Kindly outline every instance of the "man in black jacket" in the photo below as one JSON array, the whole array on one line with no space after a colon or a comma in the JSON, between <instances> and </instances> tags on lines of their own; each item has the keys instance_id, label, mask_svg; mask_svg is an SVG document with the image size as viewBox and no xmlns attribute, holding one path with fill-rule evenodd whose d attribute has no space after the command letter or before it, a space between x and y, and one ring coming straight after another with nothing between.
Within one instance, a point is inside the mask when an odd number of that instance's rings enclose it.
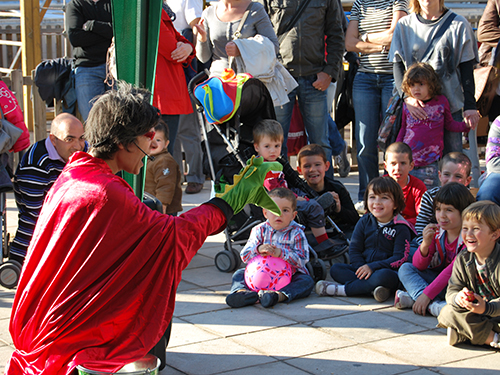
<instances>
[{"instance_id":1,"label":"man in black jacket","mask_svg":"<svg viewBox=\"0 0 500 375\"><path fill-rule=\"evenodd\" d=\"M75 59L75 85L77 97L78 108L85 121L92 106L92 98L102 94L110 88L106 82L106 55L113 36L111 6L111 0L73 0L67 5L66 14L66 26L70 42L73 48L73 55Z\"/></svg>"}]
</instances>

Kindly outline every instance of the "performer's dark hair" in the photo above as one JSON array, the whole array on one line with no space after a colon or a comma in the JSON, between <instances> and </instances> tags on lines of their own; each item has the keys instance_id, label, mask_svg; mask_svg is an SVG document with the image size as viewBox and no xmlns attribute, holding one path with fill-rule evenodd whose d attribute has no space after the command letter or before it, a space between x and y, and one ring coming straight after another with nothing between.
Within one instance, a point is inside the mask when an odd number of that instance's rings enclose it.
<instances>
[{"instance_id":1,"label":"performer's dark hair","mask_svg":"<svg viewBox=\"0 0 500 375\"><path fill-rule=\"evenodd\" d=\"M143 135L149 131L157 125L161 117L157 109L150 104L151 93L145 89L139 88L123 81L118 81L116 90L109 90L98 98L93 105L88 117L85 128L85 138L91 144L94 156L107 160L112 159L114 155L118 150L118 145L121 144L128 150L128 146L135 141L138 136Z\"/></svg>"}]
</instances>

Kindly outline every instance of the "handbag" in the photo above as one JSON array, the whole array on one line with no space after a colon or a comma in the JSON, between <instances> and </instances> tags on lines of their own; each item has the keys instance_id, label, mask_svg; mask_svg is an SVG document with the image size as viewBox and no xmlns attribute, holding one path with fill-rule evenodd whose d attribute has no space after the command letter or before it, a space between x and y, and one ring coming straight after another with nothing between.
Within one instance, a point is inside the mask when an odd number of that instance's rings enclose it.
<instances>
[{"instance_id":1,"label":"handbag","mask_svg":"<svg viewBox=\"0 0 500 375\"><path fill-rule=\"evenodd\" d=\"M397 136L401 128L402 116L403 100L397 92L393 97L390 98L386 112L380 126L377 141L378 145L381 150L385 152L388 146L396 141Z\"/></svg>"},{"instance_id":2,"label":"handbag","mask_svg":"<svg viewBox=\"0 0 500 375\"><path fill-rule=\"evenodd\" d=\"M6 119L5 118L2 110L0 109L1 118L0 135L0 154L6 153L11 150L14 145L23 133L23 130L18 128Z\"/></svg>"},{"instance_id":3,"label":"handbag","mask_svg":"<svg viewBox=\"0 0 500 375\"><path fill-rule=\"evenodd\" d=\"M491 66L485 66L474 69L475 93L476 105L477 109L482 117L487 116L492 104L493 99L496 94L496 89L498 85L500 76L499 76L497 67Z\"/></svg>"},{"instance_id":4,"label":"handbag","mask_svg":"<svg viewBox=\"0 0 500 375\"><path fill-rule=\"evenodd\" d=\"M397 91L390 99L383 119L380 125L377 141L379 148L384 152L390 144L394 143L401 128L403 103L404 103L403 99ZM439 27L435 35L430 42L427 48L419 61L423 61L427 60L433 52L436 44L441 38L449 27L456 16L456 14L452 12L444 22Z\"/></svg>"}]
</instances>

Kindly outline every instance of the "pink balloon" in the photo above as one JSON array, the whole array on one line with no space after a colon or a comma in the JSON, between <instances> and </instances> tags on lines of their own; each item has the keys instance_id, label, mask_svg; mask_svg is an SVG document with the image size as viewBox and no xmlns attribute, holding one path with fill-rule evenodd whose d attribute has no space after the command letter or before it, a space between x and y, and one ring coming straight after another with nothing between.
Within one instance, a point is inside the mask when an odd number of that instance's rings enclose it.
<instances>
[{"instance_id":1,"label":"pink balloon","mask_svg":"<svg viewBox=\"0 0 500 375\"><path fill-rule=\"evenodd\" d=\"M245 269L245 282L250 289L257 292L260 290L271 290L278 291L290 283L292 275L292 268L289 263L280 258L269 256L264 256L258 255L250 260Z\"/></svg>"}]
</instances>

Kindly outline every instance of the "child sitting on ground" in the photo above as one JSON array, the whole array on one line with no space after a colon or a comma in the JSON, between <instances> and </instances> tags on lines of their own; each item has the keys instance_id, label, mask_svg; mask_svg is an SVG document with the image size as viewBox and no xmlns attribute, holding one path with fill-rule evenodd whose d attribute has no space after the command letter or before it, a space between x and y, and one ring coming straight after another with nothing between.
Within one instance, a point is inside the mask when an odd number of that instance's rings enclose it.
<instances>
[{"instance_id":1,"label":"child sitting on ground","mask_svg":"<svg viewBox=\"0 0 500 375\"><path fill-rule=\"evenodd\" d=\"M311 292L314 286L314 281L308 272L305 266L309 259L309 253L307 241L302 226L294 221L297 212L296 207L297 200L293 192L285 188L276 188L268 194L281 209L281 216L276 216L266 209L262 209L267 221L252 228L249 240L241 252L241 258L246 264L257 255L277 257L286 261L292 268L292 277L290 283L278 291L262 291L256 292L251 290L245 281L245 269L240 269L233 273L231 291L226 298L226 303L233 308L237 308L254 304L259 300L263 307L267 308L275 305L279 302L289 302L294 299L307 297Z\"/></svg>"},{"instance_id":2,"label":"child sitting on ground","mask_svg":"<svg viewBox=\"0 0 500 375\"><path fill-rule=\"evenodd\" d=\"M379 303L388 299L392 291L397 289L399 282L397 271L402 264L406 261L413 232L412 226L399 214L404 208L405 204L402 189L392 178L387 176L373 179L368 185L364 197L364 202L369 212L360 219L355 228L352 236L349 251L350 260L351 264L336 263L331 267L330 272L334 282L320 281L316 284L316 293L321 296L352 296L372 293L374 297Z\"/></svg>"},{"instance_id":3,"label":"child sitting on ground","mask_svg":"<svg viewBox=\"0 0 500 375\"><path fill-rule=\"evenodd\" d=\"M403 107L401 128L396 140L408 144L412 150L415 167L411 174L423 181L428 188L439 186L438 173L438 161L442 156L444 144L444 129L456 132L468 132L469 128L466 123L453 120L448 101L445 96L441 95L441 85L438 77L431 65L419 62L412 65L405 73L402 84L402 89L405 94L417 100L428 116L423 120L413 118L404 103Z\"/></svg>"},{"instance_id":4,"label":"child sitting on ground","mask_svg":"<svg viewBox=\"0 0 500 375\"><path fill-rule=\"evenodd\" d=\"M297 209L305 219L307 225L311 230L318 245L314 247L317 252L322 252L335 251L338 244L331 240L328 236L325 226L325 213L323 208L317 201L299 197L297 200ZM258 155L263 157L265 161L277 161L281 153L281 149L283 140L283 129L279 122L269 119L265 119L257 123L253 129L254 147ZM289 188L284 174L280 171L276 172L270 171L266 177L264 185L269 192L278 187Z\"/></svg>"},{"instance_id":5,"label":"child sitting on ground","mask_svg":"<svg viewBox=\"0 0 500 375\"><path fill-rule=\"evenodd\" d=\"M158 198L162 204L164 213L176 216L179 211L182 211L182 198L181 177L180 168L172 156L167 149L169 142L169 133L168 128L164 121L162 119L155 127L155 134L153 142L151 144L151 150L150 154L154 156L154 161L147 161L145 185L144 191Z\"/></svg>"},{"instance_id":6,"label":"child sitting on ground","mask_svg":"<svg viewBox=\"0 0 500 375\"><path fill-rule=\"evenodd\" d=\"M446 303L444 299L447 284L452 272L453 262L456 256L464 247L461 235L462 225L461 215L463 210L476 200L466 187L459 183L453 182L446 185L440 189L435 199L435 209L437 224L428 224L423 232L423 241L419 248L413 256L412 263L406 263L401 266L398 273L406 292L400 290L396 291L394 307L401 309L412 308L415 314L425 315L427 311L437 317L441 309ZM430 265L435 253L439 260L435 266Z\"/></svg>"},{"instance_id":7,"label":"child sitting on ground","mask_svg":"<svg viewBox=\"0 0 500 375\"><path fill-rule=\"evenodd\" d=\"M400 142L395 142L388 147L385 154L384 166L389 176L395 180L400 185L403 191L406 206L401 214L410 224L415 225L417 216L419 212L422 197L427 189L424 183L419 179L410 174L414 167L414 163L411 149L406 143Z\"/></svg>"},{"instance_id":8,"label":"child sitting on ground","mask_svg":"<svg viewBox=\"0 0 500 375\"><path fill-rule=\"evenodd\" d=\"M446 295L447 304L438 316L439 326L447 329L448 343L453 346L469 339L472 345L489 345L499 350L500 322L500 246L497 242L500 236L500 208L494 203L490 201L480 201L474 203L464 210L462 217L462 235L467 251L463 251L456 256Z\"/></svg>"},{"instance_id":9,"label":"child sitting on ground","mask_svg":"<svg viewBox=\"0 0 500 375\"><path fill-rule=\"evenodd\" d=\"M319 197L326 193L330 193L335 203L330 209L324 211L339 227L349 238L355 226L359 219L359 215L355 208L349 193L345 187L341 182L327 178L325 175L330 166L330 162L326 158L324 148L316 144L310 144L301 148L297 156L297 169L304 178L308 186L316 192ZM292 188L295 193L302 197L315 198L300 190Z\"/></svg>"}]
</instances>

